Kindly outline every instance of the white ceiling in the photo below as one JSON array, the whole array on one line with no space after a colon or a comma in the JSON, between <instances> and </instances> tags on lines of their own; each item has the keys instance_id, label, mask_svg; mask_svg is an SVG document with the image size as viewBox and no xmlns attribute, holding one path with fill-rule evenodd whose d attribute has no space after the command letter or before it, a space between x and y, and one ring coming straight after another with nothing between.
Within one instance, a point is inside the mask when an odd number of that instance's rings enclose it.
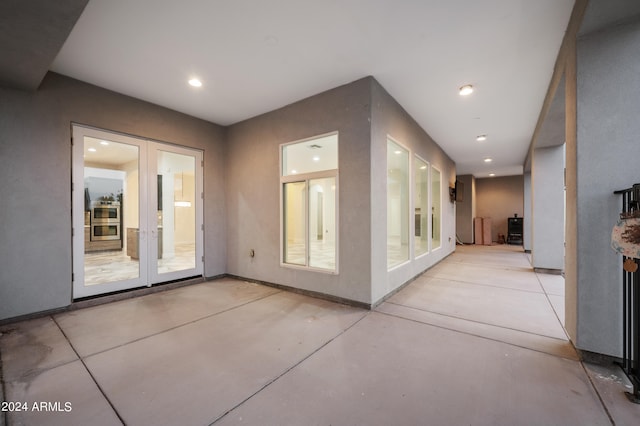
<instances>
[{"instance_id":1,"label":"white ceiling","mask_svg":"<svg viewBox=\"0 0 640 426\"><path fill-rule=\"evenodd\" d=\"M457 173L485 177L492 171L498 175L520 174L573 6L573 0L273 0L112 0L106 1L90 0L51 67L53 71L226 126L369 75L375 77L457 164ZM473 84L476 90L470 97L461 98L456 91L464 84ZM198 90L187 85L187 79L196 76L205 83ZM480 134L488 134L488 140L479 144L474 138ZM488 156L495 160L488 165L482 161Z\"/></svg>"}]
</instances>

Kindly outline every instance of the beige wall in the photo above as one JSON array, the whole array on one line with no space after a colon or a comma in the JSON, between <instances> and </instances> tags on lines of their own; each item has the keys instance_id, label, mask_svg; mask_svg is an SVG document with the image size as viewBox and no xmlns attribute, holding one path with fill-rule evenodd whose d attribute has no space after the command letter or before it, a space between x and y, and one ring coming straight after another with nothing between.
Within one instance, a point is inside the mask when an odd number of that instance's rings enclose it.
<instances>
[{"instance_id":1,"label":"beige wall","mask_svg":"<svg viewBox=\"0 0 640 426\"><path fill-rule=\"evenodd\" d=\"M522 175L510 176L490 178L476 179L476 217L492 217L492 240L497 242L498 236L498 232L504 234L506 239L507 233L507 218L512 217L517 213L519 217L523 217L524 203L524 180Z\"/></svg>"}]
</instances>

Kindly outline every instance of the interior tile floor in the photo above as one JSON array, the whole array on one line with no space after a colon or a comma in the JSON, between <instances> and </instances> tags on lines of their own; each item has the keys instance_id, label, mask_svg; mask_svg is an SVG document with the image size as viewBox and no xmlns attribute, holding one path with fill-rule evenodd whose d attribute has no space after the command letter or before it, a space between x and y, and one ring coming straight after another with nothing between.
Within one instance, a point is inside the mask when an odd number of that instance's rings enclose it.
<instances>
[{"instance_id":1,"label":"interior tile floor","mask_svg":"<svg viewBox=\"0 0 640 426\"><path fill-rule=\"evenodd\" d=\"M562 327L564 285L560 276L535 274L520 246L458 246L456 251L371 312L251 283L227 278L107 304L2 326L0 340L3 382L1 400L27 403L28 411L1 412L0 424L15 425L366 425L638 425L640 406L628 402L624 394L629 385L619 368L581 363ZM48 411L33 411L33 403L49 402Z\"/></svg>"}]
</instances>

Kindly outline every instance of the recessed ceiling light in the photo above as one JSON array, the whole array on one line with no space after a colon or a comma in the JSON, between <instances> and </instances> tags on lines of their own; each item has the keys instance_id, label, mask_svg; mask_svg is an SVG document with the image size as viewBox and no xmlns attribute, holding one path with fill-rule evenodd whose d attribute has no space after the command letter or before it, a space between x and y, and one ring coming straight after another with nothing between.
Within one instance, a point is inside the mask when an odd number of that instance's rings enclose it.
<instances>
[{"instance_id":1,"label":"recessed ceiling light","mask_svg":"<svg viewBox=\"0 0 640 426\"><path fill-rule=\"evenodd\" d=\"M311 159L316 162L320 160L320 157L316 156L315 156Z\"/></svg>"},{"instance_id":2,"label":"recessed ceiling light","mask_svg":"<svg viewBox=\"0 0 640 426\"><path fill-rule=\"evenodd\" d=\"M103 140L99 143L104 146L108 146L109 144L109 142Z\"/></svg>"},{"instance_id":3,"label":"recessed ceiling light","mask_svg":"<svg viewBox=\"0 0 640 426\"><path fill-rule=\"evenodd\" d=\"M474 90L472 85L464 85L459 88L459 94L463 96L465 96L469 95L474 92L472 91Z\"/></svg>"},{"instance_id":4,"label":"recessed ceiling light","mask_svg":"<svg viewBox=\"0 0 640 426\"><path fill-rule=\"evenodd\" d=\"M399 155L400 154L403 152L399 150L395 150L397 151L394 151L394 153Z\"/></svg>"},{"instance_id":5,"label":"recessed ceiling light","mask_svg":"<svg viewBox=\"0 0 640 426\"><path fill-rule=\"evenodd\" d=\"M486 135L481 135L477 136L476 140L480 142L484 141L488 138L487 137Z\"/></svg>"},{"instance_id":6,"label":"recessed ceiling light","mask_svg":"<svg viewBox=\"0 0 640 426\"><path fill-rule=\"evenodd\" d=\"M489 175L490 177L494 177L495 175L495 173L490 173Z\"/></svg>"},{"instance_id":7,"label":"recessed ceiling light","mask_svg":"<svg viewBox=\"0 0 640 426\"><path fill-rule=\"evenodd\" d=\"M293 169L291 170L291 174L297 174L297 170Z\"/></svg>"},{"instance_id":8,"label":"recessed ceiling light","mask_svg":"<svg viewBox=\"0 0 640 426\"><path fill-rule=\"evenodd\" d=\"M426 164L425 166L421 166L420 168L421 170L425 170L427 168Z\"/></svg>"},{"instance_id":9,"label":"recessed ceiling light","mask_svg":"<svg viewBox=\"0 0 640 426\"><path fill-rule=\"evenodd\" d=\"M492 160L491 158L485 158L484 161L485 163L489 163L493 161Z\"/></svg>"},{"instance_id":10,"label":"recessed ceiling light","mask_svg":"<svg viewBox=\"0 0 640 426\"><path fill-rule=\"evenodd\" d=\"M97 152L96 148L88 148L88 151L91 152Z\"/></svg>"},{"instance_id":11,"label":"recessed ceiling light","mask_svg":"<svg viewBox=\"0 0 640 426\"><path fill-rule=\"evenodd\" d=\"M196 87L200 87L202 86L202 82L200 80L196 78L193 78L188 81L188 82L191 86Z\"/></svg>"}]
</instances>

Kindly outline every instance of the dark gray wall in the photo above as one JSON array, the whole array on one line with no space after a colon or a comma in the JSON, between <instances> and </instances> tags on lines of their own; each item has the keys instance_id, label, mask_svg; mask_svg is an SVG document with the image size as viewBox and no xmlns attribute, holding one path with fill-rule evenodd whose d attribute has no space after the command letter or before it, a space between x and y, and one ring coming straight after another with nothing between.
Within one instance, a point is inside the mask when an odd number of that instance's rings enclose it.
<instances>
[{"instance_id":1,"label":"dark gray wall","mask_svg":"<svg viewBox=\"0 0 640 426\"><path fill-rule=\"evenodd\" d=\"M449 201L448 188L455 185L455 164L438 145L415 121L389 93L375 80L371 80L372 85L371 98L372 109L371 114L371 234L372 248L371 257L372 295L374 303L412 278L444 258L455 250L455 204ZM442 221L441 247L432 251L427 254L391 270L387 270L387 141L388 135L410 150L411 159L415 153L429 162L430 166L440 169L442 185L441 189ZM410 220L410 235L413 235L413 224Z\"/></svg>"},{"instance_id":2,"label":"dark gray wall","mask_svg":"<svg viewBox=\"0 0 640 426\"><path fill-rule=\"evenodd\" d=\"M227 272L233 275L285 285L366 303L371 302L370 190L370 78L365 78L306 99L269 113L230 126L227 135L227 226L228 230L227 249ZM280 266L280 179L279 156L280 144L328 133L339 131L339 199L338 203L339 271L337 275L303 270ZM255 258L249 256L249 249L255 250Z\"/></svg>"},{"instance_id":3,"label":"dark gray wall","mask_svg":"<svg viewBox=\"0 0 640 426\"><path fill-rule=\"evenodd\" d=\"M70 134L72 122L205 150L205 275L212 276L225 272L225 237L224 160L224 128L201 120L49 72L36 93L0 88L0 198L2 205L0 212L0 319L66 306L71 302L72 251L71 246L71 155Z\"/></svg>"},{"instance_id":4,"label":"dark gray wall","mask_svg":"<svg viewBox=\"0 0 640 426\"><path fill-rule=\"evenodd\" d=\"M492 240L497 241L499 233L503 234L506 239L508 228L508 218L518 214L519 217L523 217L524 205L524 180L523 175L517 175L515 176L508 176L489 178L476 179L476 213L477 217L490 217L492 220Z\"/></svg>"},{"instance_id":5,"label":"dark gray wall","mask_svg":"<svg viewBox=\"0 0 640 426\"><path fill-rule=\"evenodd\" d=\"M578 39L577 52L577 243L577 335L574 340L577 348L617 356L621 355L622 306L621 259L610 247L611 231L621 209L621 198L612 191L625 188L640 181L639 166L640 153L638 112L640 108L640 86L637 73L640 68L640 21L635 22L591 34Z\"/></svg>"},{"instance_id":6,"label":"dark gray wall","mask_svg":"<svg viewBox=\"0 0 640 426\"><path fill-rule=\"evenodd\" d=\"M465 244L474 244L474 232L473 223L476 211L476 187L475 189L476 181L474 175L459 175L456 179L464 185L463 197L463 201L459 202L456 202L456 233L458 238Z\"/></svg>"}]
</instances>

